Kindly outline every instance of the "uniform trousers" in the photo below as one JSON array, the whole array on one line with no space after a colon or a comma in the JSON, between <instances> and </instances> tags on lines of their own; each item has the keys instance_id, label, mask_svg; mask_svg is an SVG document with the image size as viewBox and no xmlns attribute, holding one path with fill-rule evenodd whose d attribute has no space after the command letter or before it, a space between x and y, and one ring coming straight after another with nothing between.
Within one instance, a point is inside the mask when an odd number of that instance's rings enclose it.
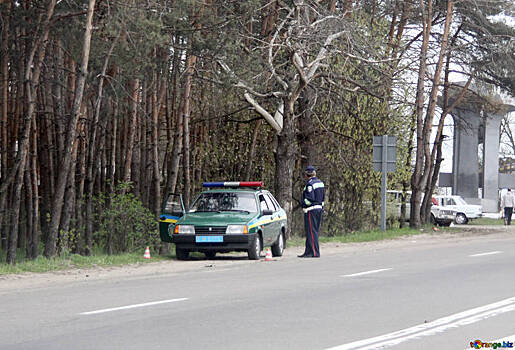
<instances>
[{"instance_id":1,"label":"uniform trousers","mask_svg":"<svg viewBox=\"0 0 515 350\"><path fill-rule=\"evenodd\" d=\"M319 240L319 231L321 223L322 217L323 209L314 209L304 213L304 218L306 237L306 243L304 255L311 256L320 257Z\"/></svg>"}]
</instances>

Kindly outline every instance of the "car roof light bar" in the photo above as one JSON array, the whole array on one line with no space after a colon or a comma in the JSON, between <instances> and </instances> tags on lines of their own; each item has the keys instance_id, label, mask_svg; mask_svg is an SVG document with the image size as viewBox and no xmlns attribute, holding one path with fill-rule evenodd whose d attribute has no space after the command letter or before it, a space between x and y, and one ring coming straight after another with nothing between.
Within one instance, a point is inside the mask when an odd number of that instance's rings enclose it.
<instances>
[{"instance_id":1,"label":"car roof light bar","mask_svg":"<svg viewBox=\"0 0 515 350\"><path fill-rule=\"evenodd\" d=\"M254 187L258 188L263 186L263 182L261 181L250 181L246 182L203 182L202 186L205 187L211 188L218 187L233 187L231 188L238 187Z\"/></svg>"}]
</instances>

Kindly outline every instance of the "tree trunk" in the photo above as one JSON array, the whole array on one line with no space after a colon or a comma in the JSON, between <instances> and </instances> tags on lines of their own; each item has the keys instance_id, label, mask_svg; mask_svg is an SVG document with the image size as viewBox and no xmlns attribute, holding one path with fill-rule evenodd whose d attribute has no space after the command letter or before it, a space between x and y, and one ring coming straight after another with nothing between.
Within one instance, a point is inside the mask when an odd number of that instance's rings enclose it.
<instances>
[{"instance_id":1,"label":"tree trunk","mask_svg":"<svg viewBox=\"0 0 515 350\"><path fill-rule=\"evenodd\" d=\"M31 259L34 229L33 228L33 199L31 175L31 169L29 165L25 172L24 178L25 194L26 227L26 240L24 243L21 236L19 244L21 248L25 248L27 258Z\"/></svg>"},{"instance_id":2,"label":"tree trunk","mask_svg":"<svg viewBox=\"0 0 515 350\"><path fill-rule=\"evenodd\" d=\"M124 167L124 178L123 182L127 183L131 181L131 168L133 155L135 131L137 123L137 116L139 97L139 79L134 79L129 83L130 103L131 108L130 111L130 117L128 135L127 149Z\"/></svg>"},{"instance_id":3,"label":"tree trunk","mask_svg":"<svg viewBox=\"0 0 515 350\"><path fill-rule=\"evenodd\" d=\"M175 192L179 173L179 168L180 160L182 152L183 138L183 111L181 108L176 118L173 144L171 152L172 156L170 163L170 172L168 175L168 179L166 187L166 191Z\"/></svg>"},{"instance_id":4,"label":"tree trunk","mask_svg":"<svg viewBox=\"0 0 515 350\"><path fill-rule=\"evenodd\" d=\"M253 133L252 140L250 145L248 162L245 171L245 179L246 181L250 181L250 177L252 176L252 169L254 168L254 164L253 166L255 156L257 140L259 134L259 130L262 123L263 119L259 119L257 122Z\"/></svg>"},{"instance_id":5,"label":"tree trunk","mask_svg":"<svg viewBox=\"0 0 515 350\"><path fill-rule=\"evenodd\" d=\"M4 182L7 173L8 165L7 159L8 157L8 153L7 149L8 145L7 131L8 125L8 109L9 101L8 97L9 75L9 57L8 53L9 27L10 14L12 5L10 1L5 15L1 17L3 22L2 31L2 41L0 51L2 55L0 69L2 81L1 86L1 99L2 103L0 121L0 160L1 158L0 167L0 182ZM0 207L0 226L2 222L2 211L3 207Z\"/></svg>"},{"instance_id":6,"label":"tree trunk","mask_svg":"<svg viewBox=\"0 0 515 350\"><path fill-rule=\"evenodd\" d=\"M59 252L63 249L70 251L70 223L74 213L76 194L76 164L79 140L77 137L74 142L72 150L72 154L71 168L68 175L66 187L63 207L60 225L60 230L58 234L58 242Z\"/></svg>"},{"instance_id":7,"label":"tree trunk","mask_svg":"<svg viewBox=\"0 0 515 350\"><path fill-rule=\"evenodd\" d=\"M293 112L294 102L284 99L285 107L282 132L277 136L277 147L275 173L275 191L277 199L286 212L288 220L287 227L286 238L291 237L291 231L293 207L292 200L293 172L297 148L294 118Z\"/></svg>"},{"instance_id":8,"label":"tree trunk","mask_svg":"<svg viewBox=\"0 0 515 350\"><path fill-rule=\"evenodd\" d=\"M76 137L76 125L79 117L88 67L90 48L92 27L93 11L94 13L95 0L90 0L87 15L85 32L83 42L82 61L73 104L72 112L67 134L65 145L66 150L57 182L56 189L52 206L52 215L49 235L45 247L45 257L53 257L56 253L56 242L62 211L64 195L67 178L71 168L72 154L73 144ZM86 245L86 254L90 254L92 246Z\"/></svg>"},{"instance_id":9,"label":"tree trunk","mask_svg":"<svg viewBox=\"0 0 515 350\"><path fill-rule=\"evenodd\" d=\"M315 143L315 132L316 128L313 119L311 108L314 99L313 90L308 86L304 91L304 93L299 102L299 112L300 116L299 120L300 126L299 138L300 140L299 144L301 152L301 166L303 170L308 165L319 165L317 149Z\"/></svg>"},{"instance_id":10,"label":"tree trunk","mask_svg":"<svg viewBox=\"0 0 515 350\"><path fill-rule=\"evenodd\" d=\"M438 93L440 85L440 78L443 67L445 54L447 50L448 39L452 18L454 5L454 1L448 1L447 6L446 19L444 27L440 50L439 57L435 68L435 72L432 81L432 87L426 112L423 131L424 139L423 145L424 149L424 164L422 176L420 180L421 189L425 191L427 195L424 197L421 208L428 207L432 193L427 193L428 191L430 178L434 165L434 155L431 157L430 142L430 137L432 129L437 100ZM426 224L430 219L426 215L426 211L421 210L421 221ZM441 129L438 129L439 133L436 140L440 142Z\"/></svg>"},{"instance_id":11,"label":"tree trunk","mask_svg":"<svg viewBox=\"0 0 515 350\"><path fill-rule=\"evenodd\" d=\"M8 250L6 262L10 264L15 264L16 260L16 252L18 235L19 219L19 215L21 200L21 191L26 164L27 154L29 146L31 126L32 121L35 117L36 93L36 87L39 81L41 68L46 52L46 46L48 42L48 36L50 28L50 21L54 11L56 0L52 0L48 7L41 37L34 40L25 66L25 97L28 107L24 121L24 131L20 144L16 164L11 173L14 180L14 196L12 206L14 209L12 220L13 225L8 238ZM8 186L10 181L10 175L7 180L0 187L0 194ZM37 59L35 61L36 52L39 47Z\"/></svg>"},{"instance_id":12,"label":"tree trunk","mask_svg":"<svg viewBox=\"0 0 515 350\"><path fill-rule=\"evenodd\" d=\"M420 51L418 79L417 84L416 102L417 138L417 145L414 171L412 175L411 182L412 192L410 212L410 227L415 228L421 227L421 217L420 213L423 185L421 182L423 171L422 167L424 162L424 143L427 139L427 136L423 134L424 118L423 119L424 96L424 86L426 70L426 63L431 25L432 0L429 0L427 14L425 8L424 1L420 0L422 15L423 35L423 39Z\"/></svg>"},{"instance_id":13,"label":"tree trunk","mask_svg":"<svg viewBox=\"0 0 515 350\"><path fill-rule=\"evenodd\" d=\"M37 131L36 122L37 121L33 120L32 125L32 139L33 151L30 156L31 166L31 177L30 175L31 183L27 187L32 189L32 202L33 200L32 208L33 212L31 216L33 221L32 226L32 233L31 237L32 239L28 248L27 254L29 258L33 259L37 258L38 254L39 235L40 233L39 227L40 219L39 206L40 208L39 198L38 177L37 146L38 138Z\"/></svg>"},{"instance_id":14,"label":"tree trunk","mask_svg":"<svg viewBox=\"0 0 515 350\"><path fill-rule=\"evenodd\" d=\"M2 29L2 41L0 51L2 56L0 68L2 81L1 88L1 104L2 102L0 121L0 183L6 182L8 165L8 122L9 88L9 55L8 51L9 31L9 27L12 3L10 1L7 6L7 10L2 18L3 24ZM7 215L4 215L5 209L5 205L8 191L6 187L5 192L0 192L0 249L6 249L6 240L4 236L4 224L7 220Z\"/></svg>"},{"instance_id":15,"label":"tree trunk","mask_svg":"<svg viewBox=\"0 0 515 350\"><path fill-rule=\"evenodd\" d=\"M154 106L153 113L152 136L152 146L153 171L154 193L154 200L153 207L156 218L158 218L160 213L161 199L161 183L159 155L159 117L161 109L164 104L166 93L166 80L162 81L159 85L158 82L159 80L156 74L156 87L160 86L158 96L155 96Z\"/></svg>"},{"instance_id":16,"label":"tree trunk","mask_svg":"<svg viewBox=\"0 0 515 350\"><path fill-rule=\"evenodd\" d=\"M183 119L183 148L184 152L183 157L184 184L183 197L185 206L189 208L190 200L191 183L190 164L190 134L189 125L191 109L190 107L191 97L192 77L197 58L198 57L190 54L188 57L185 72L186 76L185 81L185 85L183 97L183 104L184 108Z\"/></svg>"}]
</instances>

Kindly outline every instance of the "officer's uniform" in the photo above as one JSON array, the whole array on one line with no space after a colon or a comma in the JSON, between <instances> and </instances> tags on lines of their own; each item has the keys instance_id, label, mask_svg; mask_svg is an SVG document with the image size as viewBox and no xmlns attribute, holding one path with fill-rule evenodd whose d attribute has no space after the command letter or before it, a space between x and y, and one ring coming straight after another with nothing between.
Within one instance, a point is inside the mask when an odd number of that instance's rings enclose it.
<instances>
[{"instance_id":1,"label":"officer's uniform","mask_svg":"<svg viewBox=\"0 0 515 350\"><path fill-rule=\"evenodd\" d=\"M301 205L304 212L304 218L306 237L306 245L304 253L298 257L320 257L319 242L319 230L321 222L325 195L325 190L323 182L315 176L308 179L303 191ZM314 167L308 166L305 171L314 171Z\"/></svg>"}]
</instances>

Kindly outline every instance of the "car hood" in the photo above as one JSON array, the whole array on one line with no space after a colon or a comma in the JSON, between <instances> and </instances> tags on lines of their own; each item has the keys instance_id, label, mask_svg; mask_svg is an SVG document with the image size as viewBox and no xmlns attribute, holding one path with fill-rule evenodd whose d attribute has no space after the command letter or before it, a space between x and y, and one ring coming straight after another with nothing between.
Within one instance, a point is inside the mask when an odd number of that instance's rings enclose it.
<instances>
[{"instance_id":1,"label":"car hood","mask_svg":"<svg viewBox=\"0 0 515 350\"><path fill-rule=\"evenodd\" d=\"M249 221L258 216L257 213L233 212L196 212L194 213L188 213L183 216L180 220L178 220L177 224L200 225L210 225L219 226L231 224L247 224Z\"/></svg>"}]
</instances>

